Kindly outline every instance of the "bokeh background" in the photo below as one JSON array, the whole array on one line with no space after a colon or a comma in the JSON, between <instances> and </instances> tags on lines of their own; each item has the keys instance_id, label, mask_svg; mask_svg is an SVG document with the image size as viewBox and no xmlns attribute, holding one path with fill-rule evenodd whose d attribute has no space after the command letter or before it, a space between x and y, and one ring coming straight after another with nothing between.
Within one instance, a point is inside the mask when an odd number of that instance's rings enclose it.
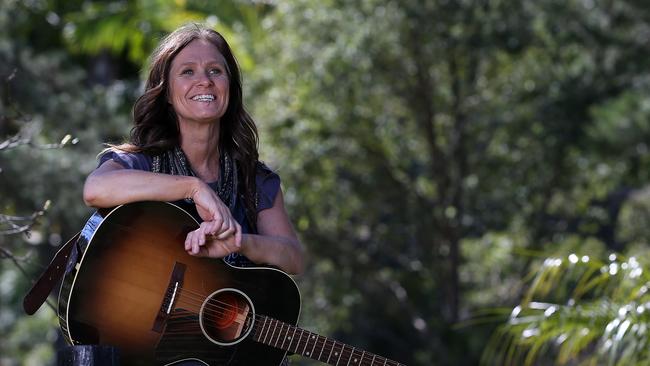
<instances>
[{"instance_id":1,"label":"bokeh background","mask_svg":"<svg viewBox=\"0 0 650 366\"><path fill-rule=\"evenodd\" d=\"M61 243L78 231L92 211L84 206L80 195L84 178L96 165L96 156L106 142L120 143L129 132L131 105L141 92L148 54L162 36L187 21L206 22L227 37L243 70L246 105L261 130L261 158L281 175L288 211L309 254L309 268L297 279L304 299L300 326L411 365L650 365L649 317L650 121L650 3L642 0L315 0L164 1L0 0L0 365L53 365L62 342L53 307L45 305L31 318L21 311L22 297ZM317 363L295 357L296 366Z\"/></svg>"}]
</instances>

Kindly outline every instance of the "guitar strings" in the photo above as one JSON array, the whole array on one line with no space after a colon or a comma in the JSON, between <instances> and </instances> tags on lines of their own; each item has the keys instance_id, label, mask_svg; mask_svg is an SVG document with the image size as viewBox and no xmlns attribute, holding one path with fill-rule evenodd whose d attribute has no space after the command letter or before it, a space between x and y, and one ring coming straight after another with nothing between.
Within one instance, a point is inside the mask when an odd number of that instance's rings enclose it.
<instances>
[{"instance_id":1,"label":"guitar strings","mask_svg":"<svg viewBox=\"0 0 650 366\"><path fill-rule=\"evenodd\" d=\"M368 362L372 365L375 361L384 362L385 365L398 365L400 364L383 357L361 350L356 349L337 341L322 336L318 336L312 348L322 350L316 359L320 359L323 354L327 354L330 359L333 351L339 347L340 356L336 359L342 358L346 359L358 356L362 366L365 364L364 357L368 357ZM166 333L171 335L173 339L182 339L186 336L196 335L203 336L202 331L196 319L185 319L180 322L191 323L192 327L186 327L181 330L174 330ZM281 338L284 331L284 336L292 329L299 329L289 324L273 319L276 323L268 344L275 344L275 348L281 339L282 343L279 348L283 348L286 339ZM303 352L309 346L309 336L304 340L301 338L305 331L301 329L301 333L298 342L294 347L297 351L300 347L304 347ZM254 334L258 334L263 324L257 321L253 327ZM176 318L187 318L187 314L178 314ZM255 315L256 320L260 320L262 315ZM275 336L278 325L280 326L280 332ZM179 321L177 319L173 324L177 326ZM288 349L291 348L292 341L288 344ZM283 330L284 326L288 327L286 331ZM224 307L217 306L217 308L223 309Z\"/></svg>"},{"instance_id":2,"label":"guitar strings","mask_svg":"<svg viewBox=\"0 0 650 366\"><path fill-rule=\"evenodd\" d=\"M340 346L340 355L337 359L348 359L357 355L360 357L361 365L364 365L363 360L364 354L372 355L376 361L384 361L383 365L398 366L401 364L386 358L363 351L355 349L350 350L349 346L335 340L322 336L318 336L315 344L312 348L323 348L321 355L328 354L328 359L332 358L332 353ZM172 340L176 343L180 341L192 342L196 341L191 337L187 337L193 335L203 338L205 337L199 326L197 319L187 319L195 326L192 328L185 326L185 331L174 330L165 332L165 340ZM282 329L286 324L288 332L293 327L295 336L295 330L301 330L301 334L296 345L294 347L297 352L302 347L307 347L309 343L309 337L302 341L302 336L306 331L309 335L310 332L280 321L266 317L272 321L276 322L275 327L267 344L277 343L281 340ZM256 321L252 332L257 335L263 325L260 321ZM171 350L188 352L187 347L178 348L166 347L167 351ZM189 314L172 314L171 318L187 318ZM274 335L278 325L282 328L277 337ZM256 320L260 319L264 316L255 314ZM370 366L376 363L369 359ZM286 338L281 345L280 350L286 341ZM287 349L291 349L292 340ZM322 346L317 345L322 340ZM177 321L172 324L177 326ZM332 343L330 347L328 341ZM320 355L316 359L320 359ZM195 328L195 331L190 330ZM272 341L277 338L274 342Z\"/></svg>"},{"instance_id":3,"label":"guitar strings","mask_svg":"<svg viewBox=\"0 0 650 366\"><path fill-rule=\"evenodd\" d=\"M320 356L328 353L328 360L330 360L335 350L340 347L340 355L337 359L348 359L357 355L360 357L361 365L365 365L364 357L372 355L374 358L369 360L369 365L374 365L378 362L383 365L390 366L400 366L402 364L384 357L353 348L349 349L350 346L333 339L318 335L316 342L312 349L318 347L319 350L322 346L321 354L315 359L320 360ZM281 340L282 329L286 324L285 336L289 330L294 329L293 337L295 334L296 330L300 330L301 334L298 339L298 343L293 347L296 352L302 347L306 348L309 343L309 336L303 342L302 337L305 332L312 333L289 324L257 314L255 316L256 321L252 331L254 335L262 336L258 334L261 326L263 331L264 324L258 321L264 317L272 322L277 322L268 343L257 340L268 345L275 343L277 349L277 342ZM198 325L198 320L194 319L190 319L181 322L191 322L194 328L185 326L184 331L174 330L165 332L167 340L174 340L174 342L185 341L194 342L192 335L204 338L205 336ZM187 347L178 348L166 347L166 351L187 351ZM191 315L185 314L179 314L175 313L170 316L172 318L187 318ZM275 332L280 324L281 331L275 337ZM292 339L286 350L291 350ZM286 338L280 346L282 350ZM174 326L178 325L178 320L173 323ZM59 319L64 319L60 314ZM323 344L319 346L321 339ZM192 314L193 317L199 314ZM331 341L331 346L327 344ZM268 336L269 328L266 336Z\"/></svg>"},{"instance_id":4,"label":"guitar strings","mask_svg":"<svg viewBox=\"0 0 650 366\"><path fill-rule=\"evenodd\" d=\"M204 336L197 319L191 317L200 315L189 311L186 313L174 313L170 315L170 319L175 319L172 326L180 328L166 331L167 339L172 339L176 341L191 341L191 336L197 336L203 338ZM264 329L265 324L261 323L262 319L275 323L271 336L267 344L276 344L282 339L283 331L285 336L290 329L294 329L293 337L297 329L301 331L297 344L294 347L297 352L302 346L304 351L309 344L309 336L304 341L302 338L304 332L312 333L289 324L257 314L253 317L256 320L252 330L254 334L261 337L260 328ZM327 353L330 359L333 351L340 347L338 360L342 357L346 359L358 355L363 362L364 354L369 352L353 349L350 350L348 346L340 342L319 335L312 349L318 346L318 349L322 348L321 355ZM207 297L203 294L187 289L182 289L178 299L178 304L185 303L191 306L201 306ZM231 310L237 307L228 303L212 298L205 304L204 313L219 316L223 315L225 311ZM378 362L385 361L384 365L401 365L381 356L373 355ZM269 336L271 322L265 338ZM279 324L280 332L275 336ZM281 348L286 341L286 339L282 341ZM319 347L320 339L324 343ZM290 350L293 340L288 345ZM287 331L283 330L284 326L287 326ZM64 318L59 315L60 320ZM329 340L332 346L328 345Z\"/></svg>"}]
</instances>

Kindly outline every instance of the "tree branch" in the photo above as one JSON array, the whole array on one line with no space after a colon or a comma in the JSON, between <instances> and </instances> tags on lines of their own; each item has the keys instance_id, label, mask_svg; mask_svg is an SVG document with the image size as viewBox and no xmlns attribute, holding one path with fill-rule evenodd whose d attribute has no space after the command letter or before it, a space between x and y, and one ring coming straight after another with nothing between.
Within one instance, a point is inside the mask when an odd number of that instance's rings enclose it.
<instances>
[{"instance_id":1,"label":"tree branch","mask_svg":"<svg viewBox=\"0 0 650 366\"><path fill-rule=\"evenodd\" d=\"M38 218L44 215L51 205L51 201L47 200L44 204L42 209L35 212L28 216L13 216L2 214L0 214L0 225L6 225L11 228L3 230L0 229L0 235L9 235L13 234L26 233L26 235L29 235L28 231L36 224Z\"/></svg>"}]
</instances>

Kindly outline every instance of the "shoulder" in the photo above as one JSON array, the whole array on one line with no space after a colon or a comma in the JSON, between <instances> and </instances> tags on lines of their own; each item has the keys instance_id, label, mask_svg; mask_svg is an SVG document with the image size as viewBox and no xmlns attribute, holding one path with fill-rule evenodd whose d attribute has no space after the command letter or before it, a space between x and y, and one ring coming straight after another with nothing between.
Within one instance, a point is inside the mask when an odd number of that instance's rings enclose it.
<instances>
[{"instance_id":1,"label":"shoulder","mask_svg":"<svg viewBox=\"0 0 650 366\"><path fill-rule=\"evenodd\" d=\"M279 175L273 170L264 163L258 161L256 168L256 175L258 180L266 178L277 177L277 179L280 179Z\"/></svg>"},{"instance_id":2,"label":"shoulder","mask_svg":"<svg viewBox=\"0 0 650 366\"><path fill-rule=\"evenodd\" d=\"M258 197L258 211L260 211L272 207L276 196L280 188L281 180L279 175L265 164L259 161L256 168L256 185Z\"/></svg>"},{"instance_id":3,"label":"shoulder","mask_svg":"<svg viewBox=\"0 0 650 366\"><path fill-rule=\"evenodd\" d=\"M111 147L101 152L98 157L98 166L109 160L111 160L121 165L126 169L133 169L150 171L152 164L152 158L150 155L140 152L132 152L120 149L115 147Z\"/></svg>"}]
</instances>

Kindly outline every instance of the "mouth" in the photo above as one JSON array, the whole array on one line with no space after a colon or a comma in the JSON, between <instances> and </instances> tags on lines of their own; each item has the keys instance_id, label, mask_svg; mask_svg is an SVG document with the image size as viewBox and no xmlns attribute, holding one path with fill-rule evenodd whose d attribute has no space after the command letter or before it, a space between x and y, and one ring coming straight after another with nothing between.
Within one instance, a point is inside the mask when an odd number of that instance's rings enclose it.
<instances>
[{"instance_id":1,"label":"mouth","mask_svg":"<svg viewBox=\"0 0 650 366\"><path fill-rule=\"evenodd\" d=\"M210 102L215 100L216 99L214 95L210 94L199 94L201 95L197 95L191 98L191 100L195 101L204 102Z\"/></svg>"}]
</instances>

